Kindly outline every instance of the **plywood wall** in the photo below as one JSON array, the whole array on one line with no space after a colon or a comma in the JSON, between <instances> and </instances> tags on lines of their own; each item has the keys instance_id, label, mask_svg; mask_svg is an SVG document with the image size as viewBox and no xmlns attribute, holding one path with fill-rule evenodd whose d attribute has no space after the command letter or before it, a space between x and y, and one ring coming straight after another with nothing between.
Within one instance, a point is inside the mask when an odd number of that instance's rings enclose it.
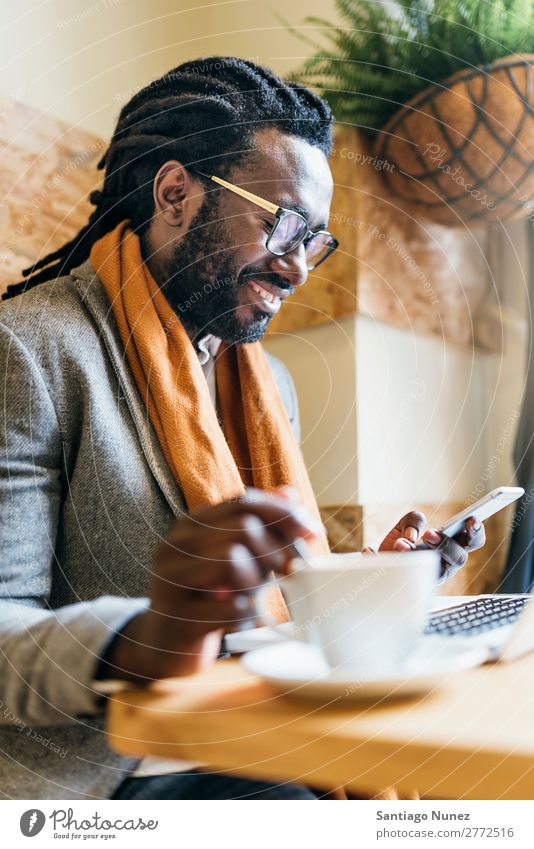
<instances>
[{"instance_id":1,"label":"plywood wall","mask_svg":"<svg viewBox=\"0 0 534 849\"><path fill-rule=\"evenodd\" d=\"M38 258L58 248L75 235L87 221L93 208L87 199L89 192L99 183L96 168L105 146L101 139L7 98L0 99L0 291L4 291L8 283L19 280L21 270L30 265Z\"/></svg>"}]
</instances>

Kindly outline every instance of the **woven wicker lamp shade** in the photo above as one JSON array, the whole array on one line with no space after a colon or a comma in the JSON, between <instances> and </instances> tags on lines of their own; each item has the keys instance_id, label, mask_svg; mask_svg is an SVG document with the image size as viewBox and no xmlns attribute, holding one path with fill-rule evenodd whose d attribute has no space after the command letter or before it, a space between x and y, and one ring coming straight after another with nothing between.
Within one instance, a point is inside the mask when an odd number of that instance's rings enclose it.
<instances>
[{"instance_id":1,"label":"woven wicker lamp shade","mask_svg":"<svg viewBox=\"0 0 534 849\"><path fill-rule=\"evenodd\" d=\"M395 192L417 206L425 216L444 223L459 224L470 221L518 217L528 211L527 200L534 197L534 55L507 57L484 67L462 70L441 85L433 85L405 104L382 129L375 145L375 153L395 167L383 171L384 178Z\"/></svg>"}]
</instances>

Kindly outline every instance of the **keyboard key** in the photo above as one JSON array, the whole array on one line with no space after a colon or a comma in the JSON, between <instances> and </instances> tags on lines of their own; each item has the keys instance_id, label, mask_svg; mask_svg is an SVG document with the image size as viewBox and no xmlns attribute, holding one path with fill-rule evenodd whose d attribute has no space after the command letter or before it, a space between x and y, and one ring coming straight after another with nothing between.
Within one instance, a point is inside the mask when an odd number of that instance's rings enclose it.
<instances>
[{"instance_id":1,"label":"keyboard key","mask_svg":"<svg viewBox=\"0 0 534 849\"><path fill-rule=\"evenodd\" d=\"M443 611L431 614L425 633L454 634L460 633L468 635L490 630L516 622L528 598L505 598L476 599Z\"/></svg>"}]
</instances>

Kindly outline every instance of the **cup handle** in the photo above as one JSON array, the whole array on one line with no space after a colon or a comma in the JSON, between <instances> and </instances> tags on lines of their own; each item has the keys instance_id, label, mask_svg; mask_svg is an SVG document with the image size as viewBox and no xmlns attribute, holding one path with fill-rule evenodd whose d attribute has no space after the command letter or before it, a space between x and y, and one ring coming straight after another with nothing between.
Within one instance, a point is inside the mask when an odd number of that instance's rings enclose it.
<instances>
[{"instance_id":1,"label":"cup handle","mask_svg":"<svg viewBox=\"0 0 534 849\"><path fill-rule=\"evenodd\" d=\"M279 623L265 604L265 597L269 590L276 588L281 589L278 580L273 577L263 584L257 592L255 597L258 618L263 625L275 631L286 639L289 637L296 636L296 631L294 622ZM295 633L291 633L293 629Z\"/></svg>"}]
</instances>

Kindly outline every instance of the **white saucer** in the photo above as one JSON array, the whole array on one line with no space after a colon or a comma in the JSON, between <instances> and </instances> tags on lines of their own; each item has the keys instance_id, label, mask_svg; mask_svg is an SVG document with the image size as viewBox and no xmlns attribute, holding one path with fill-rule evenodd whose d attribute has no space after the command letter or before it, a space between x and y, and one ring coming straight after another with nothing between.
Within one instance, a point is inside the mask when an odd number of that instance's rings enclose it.
<instances>
[{"instance_id":1,"label":"white saucer","mask_svg":"<svg viewBox=\"0 0 534 849\"><path fill-rule=\"evenodd\" d=\"M320 649L303 642L292 640L257 649L246 654L241 661L247 670L265 679L283 693L301 698L328 699L346 699L363 701L402 697L428 691L446 682L447 676L458 671L478 666L488 659L487 649L458 640L430 636L422 639L420 644L405 662L384 675L359 677L347 669L330 669Z\"/></svg>"},{"instance_id":2,"label":"white saucer","mask_svg":"<svg viewBox=\"0 0 534 849\"><path fill-rule=\"evenodd\" d=\"M287 622L279 625L280 631L267 626L258 627L225 634L225 649L232 654L239 654L251 651L260 647L267 646L277 643L283 642L292 637L293 627L293 623Z\"/></svg>"}]
</instances>

